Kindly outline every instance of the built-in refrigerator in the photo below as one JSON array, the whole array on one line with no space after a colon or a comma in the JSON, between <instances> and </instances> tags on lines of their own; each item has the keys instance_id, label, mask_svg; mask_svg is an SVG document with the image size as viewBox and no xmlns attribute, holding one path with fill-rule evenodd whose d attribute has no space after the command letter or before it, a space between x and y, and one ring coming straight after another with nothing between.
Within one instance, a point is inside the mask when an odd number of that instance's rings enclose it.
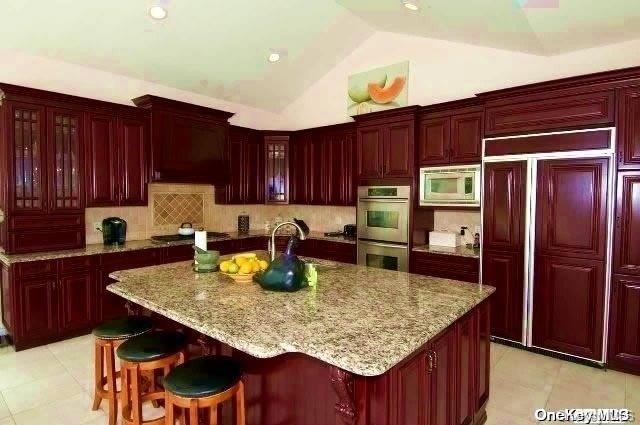
<instances>
[{"instance_id":1,"label":"built-in refrigerator","mask_svg":"<svg viewBox=\"0 0 640 425\"><path fill-rule=\"evenodd\" d=\"M540 349L569 355L601 363L605 361L612 245L615 157L615 128L605 128L483 139L482 217L481 283L497 287L492 302L492 337Z\"/></svg>"}]
</instances>

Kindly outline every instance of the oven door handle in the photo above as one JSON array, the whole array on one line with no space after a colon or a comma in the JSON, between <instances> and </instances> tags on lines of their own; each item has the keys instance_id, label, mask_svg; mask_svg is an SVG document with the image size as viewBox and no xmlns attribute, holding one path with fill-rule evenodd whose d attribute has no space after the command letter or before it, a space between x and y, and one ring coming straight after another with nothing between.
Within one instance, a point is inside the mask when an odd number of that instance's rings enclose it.
<instances>
[{"instance_id":1,"label":"oven door handle","mask_svg":"<svg viewBox=\"0 0 640 425\"><path fill-rule=\"evenodd\" d=\"M407 250L409 246L405 245L401 245L389 244L378 242L359 240L359 243L364 245L375 246L379 247L396 249Z\"/></svg>"}]
</instances>

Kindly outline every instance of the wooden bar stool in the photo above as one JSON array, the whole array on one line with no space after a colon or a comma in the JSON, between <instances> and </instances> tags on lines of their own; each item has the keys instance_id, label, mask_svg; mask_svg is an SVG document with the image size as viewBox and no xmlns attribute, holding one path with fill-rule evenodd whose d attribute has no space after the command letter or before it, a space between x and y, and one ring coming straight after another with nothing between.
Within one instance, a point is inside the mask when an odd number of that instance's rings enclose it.
<instances>
[{"instance_id":1,"label":"wooden bar stool","mask_svg":"<svg viewBox=\"0 0 640 425\"><path fill-rule=\"evenodd\" d=\"M165 423L165 416L147 421L142 416L142 406L144 402L150 401L154 403L165 398L165 393L163 389L158 389L155 380L155 373L160 370L165 378L172 368L186 361L186 339L182 333L171 331L153 331L128 339L117 348L116 352L121 364L122 384L121 396L122 404L122 423L128 425L161 425ZM147 390L142 387L142 374L149 374L151 378L151 384Z\"/></svg>"},{"instance_id":2,"label":"wooden bar stool","mask_svg":"<svg viewBox=\"0 0 640 425\"><path fill-rule=\"evenodd\" d=\"M108 425L115 425L117 418L117 401L119 392L117 388L117 381L120 377L120 372L115 369L115 349L129 338L142 334L151 330L153 326L151 319L143 316L130 316L106 322L92 330L95 337L95 354L94 397L92 409L97 411L103 399L107 399L109 408Z\"/></svg>"},{"instance_id":3,"label":"wooden bar stool","mask_svg":"<svg viewBox=\"0 0 640 425\"><path fill-rule=\"evenodd\" d=\"M222 356L205 356L190 361L177 367L166 376L164 381L165 393L165 425L174 425L174 407L182 408L184 413L188 410L189 424L199 424L200 417L199 409L209 410L209 425L217 425L218 413L218 405L235 397L235 409L236 425L245 425L244 394L244 386L241 380L242 371L238 363L230 357Z\"/></svg>"}]
</instances>

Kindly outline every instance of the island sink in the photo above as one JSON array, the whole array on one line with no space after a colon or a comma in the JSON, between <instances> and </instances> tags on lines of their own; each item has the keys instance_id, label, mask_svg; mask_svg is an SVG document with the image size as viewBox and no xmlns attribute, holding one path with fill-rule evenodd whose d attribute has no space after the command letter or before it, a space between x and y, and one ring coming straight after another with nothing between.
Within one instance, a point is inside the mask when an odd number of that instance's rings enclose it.
<instances>
[{"instance_id":1,"label":"island sink","mask_svg":"<svg viewBox=\"0 0 640 425\"><path fill-rule=\"evenodd\" d=\"M242 362L247 402L246 423L266 425L304 424L399 425L464 423L479 424L486 420L485 406L489 395L489 297L495 288L480 285L342 263L326 264L324 260L304 259L319 264L319 284L291 293L265 291L257 284L237 284L221 273L193 274L189 261L111 273L115 281L106 289L127 299L131 312L146 312L186 330L206 353L218 353L232 356ZM224 407L220 414L225 424L232 420L230 407Z\"/></svg>"}]
</instances>

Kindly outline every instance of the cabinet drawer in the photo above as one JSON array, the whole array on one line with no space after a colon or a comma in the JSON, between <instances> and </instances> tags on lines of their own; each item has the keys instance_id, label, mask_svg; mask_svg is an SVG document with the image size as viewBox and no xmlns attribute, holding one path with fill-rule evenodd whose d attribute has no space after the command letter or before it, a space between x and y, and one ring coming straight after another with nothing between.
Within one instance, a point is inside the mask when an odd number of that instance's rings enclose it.
<instances>
[{"instance_id":1,"label":"cabinet drawer","mask_svg":"<svg viewBox=\"0 0 640 425\"><path fill-rule=\"evenodd\" d=\"M471 257L465 257L450 255L416 252L412 252L411 272L424 275L466 281L477 283L479 275L479 259Z\"/></svg>"},{"instance_id":2,"label":"cabinet drawer","mask_svg":"<svg viewBox=\"0 0 640 425\"><path fill-rule=\"evenodd\" d=\"M6 252L13 253L26 253L42 251L46 251L70 249L76 249L84 247L84 228L69 228L67 229L49 229L45 230L8 232L8 243L9 247Z\"/></svg>"},{"instance_id":3,"label":"cabinet drawer","mask_svg":"<svg viewBox=\"0 0 640 425\"><path fill-rule=\"evenodd\" d=\"M340 242L335 242L323 240L317 240L314 250L315 256L318 258L326 259L348 263L356 263L357 253L355 244L352 244Z\"/></svg>"},{"instance_id":4,"label":"cabinet drawer","mask_svg":"<svg viewBox=\"0 0 640 425\"><path fill-rule=\"evenodd\" d=\"M32 230L47 229L49 232L52 228L67 227L80 227L84 231L84 216L74 214L70 215L57 215L35 216L13 216L9 222L9 230Z\"/></svg>"},{"instance_id":5,"label":"cabinet drawer","mask_svg":"<svg viewBox=\"0 0 640 425\"><path fill-rule=\"evenodd\" d=\"M163 263L168 263L184 261L193 260L194 256L194 250L193 245L189 244L190 245L184 245L168 247L163 248Z\"/></svg>"},{"instance_id":6,"label":"cabinet drawer","mask_svg":"<svg viewBox=\"0 0 640 425\"><path fill-rule=\"evenodd\" d=\"M58 261L58 269L60 273L67 273L85 270L91 269L95 264L96 256L79 256L75 257L63 258Z\"/></svg>"},{"instance_id":7,"label":"cabinet drawer","mask_svg":"<svg viewBox=\"0 0 640 425\"><path fill-rule=\"evenodd\" d=\"M101 266L109 268L118 267L125 269L143 267L158 264L160 264L162 259L162 252L160 248L154 248L150 249L145 249L137 251L129 251L102 255L100 262Z\"/></svg>"},{"instance_id":8,"label":"cabinet drawer","mask_svg":"<svg viewBox=\"0 0 640 425\"><path fill-rule=\"evenodd\" d=\"M53 275L57 274L57 265L55 260L44 260L40 261L33 261L21 263L16 264L17 275L19 279L23 279L42 276Z\"/></svg>"},{"instance_id":9,"label":"cabinet drawer","mask_svg":"<svg viewBox=\"0 0 640 425\"><path fill-rule=\"evenodd\" d=\"M615 96L613 91L601 91L603 92L588 93L507 105L493 106L487 106L485 120L485 135L499 135L530 132L534 131L583 127L612 124L614 120Z\"/></svg>"},{"instance_id":10,"label":"cabinet drawer","mask_svg":"<svg viewBox=\"0 0 640 425\"><path fill-rule=\"evenodd\" d=\"M267 243L267 237L258 236L260 237L252 237L240 240L241 244L240 245L242 250L244 251L267 250L268 241Z\"/></svg>"}]
</instances>

